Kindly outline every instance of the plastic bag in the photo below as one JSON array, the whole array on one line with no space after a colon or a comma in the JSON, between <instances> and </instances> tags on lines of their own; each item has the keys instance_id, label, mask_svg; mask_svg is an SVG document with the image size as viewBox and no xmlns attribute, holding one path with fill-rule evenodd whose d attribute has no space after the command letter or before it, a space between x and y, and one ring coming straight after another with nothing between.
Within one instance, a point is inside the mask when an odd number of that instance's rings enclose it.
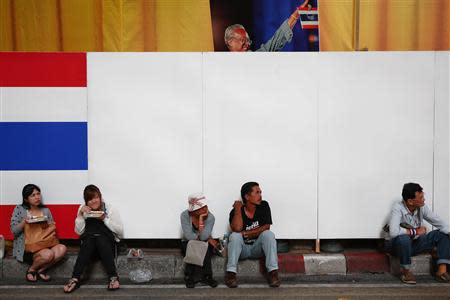
<instances>
[{"instance_id":1,"label":"plastic bag","mask_svg":"<svg viewBox=\"0 0 450 300\"><path fill-rule=\"evenodd\" d=\"M129 276L130 280L137 283L141 283L148 282L152 280L152 274L150 270L146 269L138 269L130 271Z\"/></svg>"}]
</instances>

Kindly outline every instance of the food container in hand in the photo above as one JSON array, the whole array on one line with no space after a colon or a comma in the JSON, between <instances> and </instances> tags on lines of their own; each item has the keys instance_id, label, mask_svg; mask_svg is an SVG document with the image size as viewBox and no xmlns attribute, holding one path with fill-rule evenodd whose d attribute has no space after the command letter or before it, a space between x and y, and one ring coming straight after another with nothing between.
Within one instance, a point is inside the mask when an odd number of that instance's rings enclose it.
<instances>
[{"instance_id":1,"label":"food container in hand","mask_svg":"<svg viewBox=\"0 0 450 300\"><path fill-rule=\"evenodd\" d=\"M101 218L103 216L104 212L102 211L91 211L87 213L85 213L85 217L88 218Z\"/></svg>"},{"instance_id":2,"label":"food container in hand","mask_svg":"<svg viewBox=\"0 0 450 300\"><path fill-rule=\"evenodd\" d=\"M48 220L47 216L43 215L41 216L32 216L26 221L29 223L34 223L47 222Z\"/></svg>"}]
</instances>

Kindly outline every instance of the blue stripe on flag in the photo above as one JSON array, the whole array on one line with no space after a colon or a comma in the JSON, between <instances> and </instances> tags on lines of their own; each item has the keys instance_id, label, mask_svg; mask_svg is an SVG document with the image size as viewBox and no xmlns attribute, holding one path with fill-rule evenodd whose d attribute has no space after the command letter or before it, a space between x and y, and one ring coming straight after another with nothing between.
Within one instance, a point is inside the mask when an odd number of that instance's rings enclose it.
<instances>
[{"instance_id":1,"label":"blue stripe on flag","mask_svg":"<svg viewBox=\"0 0 450 300\"><path fill-rule=\"evenodd\" d=\"M316 14L304 14L300 15L301 20L304 21L313 21L318 22L318 15Z\"/></svg>"},{"instance_id":2,"label":"blue stripe on flag","mask_svg":"<svg viewBox=\"0 0 450 300\"><path fill-rule=\"evenodd\" d=\"M0 122L0 170L87 170L88 166L87 131L87 122Z\"/></svg>"}]
</instances>

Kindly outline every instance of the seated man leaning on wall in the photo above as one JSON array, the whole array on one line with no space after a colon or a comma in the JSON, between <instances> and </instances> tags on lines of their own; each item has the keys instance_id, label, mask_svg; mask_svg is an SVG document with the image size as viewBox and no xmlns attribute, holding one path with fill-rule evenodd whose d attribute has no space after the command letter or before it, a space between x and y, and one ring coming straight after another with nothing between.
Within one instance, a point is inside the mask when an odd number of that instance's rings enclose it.
<instances>
[{"instance_id":1,"label":"seated man leaning on wall","mask_svg":"<svg viewBox=\"0 0 450 300\"><path fill-rule=\"evenodd\" d=\"M416 280L414 274L410 271L411 263L411 257L419 254L423 252L430 252L435 246L437 249L437 270L435 277L437 281L449 283L450 277L447 271L447 264L450 264L450 227L425 204L424 192L421 186L416 183L406 183L403 187L402 195L403 201L395 203L392 210L388 228L389 236L387 241L386 239L385 249L393 255L398 257L400 261L400 278L404 283L415 284ZM424 225L424 219L437 229L427 233L427 229Z\"/></svg>"},{"instance_id":2,"label":"seated man leaning on wall","mask_svg":"<svg viewBox=\"0 0 450 300\"><path fill-rule=\"evenodd\" d=\"M232 232L229 238L228 249L228 262L227 262L225 282L228 287L233 288L237 287L237 281L236 277L238 260L249 258L259 258L265 255L265 263L268 273L268 282L271 287L277 287L281 284L278 275L278 268L277 245L274 233L269 230L272 223L270 207L268 203L262 200L261 191L258 183L254 182L246 182L241 189L241 197L243 201L235 201L229 216L230 225Z\"/></svg>"}]
</instances>

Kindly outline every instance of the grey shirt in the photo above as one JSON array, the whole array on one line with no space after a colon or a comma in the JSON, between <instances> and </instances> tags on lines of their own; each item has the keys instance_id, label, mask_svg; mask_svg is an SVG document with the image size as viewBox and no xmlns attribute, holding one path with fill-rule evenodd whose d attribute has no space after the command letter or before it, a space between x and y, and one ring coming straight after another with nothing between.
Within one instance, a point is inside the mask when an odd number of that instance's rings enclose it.
<instances>
[{"instance_id":1,"label":"grey shirt","mask_svg":"<svg viewBox=\"0 0 450 300\"><path fill-rule=\"evenodd\" d=\"M269 52L273 52L281 50L285 45L287 43L291 41L292 39L293 33L291 29L288 24L288 20L285 20L277 30L274 34L270 40L260 46L261 47L255 51Z\"/></svg>"},{"instance_id":2,"label":"grey shirt","mask_svg":"<svg viewBox=\"0 0 450 300\"><path fill-rule=\"evenodd\" d=\"M405 205L404 201L400 201L395 203L392 209L389 224L389 235L387 238L394 238L400 235L406 234L408 233L407 229L400 226L401 223L405 223L414 228L417 228L423 226L423 220L425 220L433 226L440 230L443 233L448 234L450 231L449 225L445 222L426 205L425 205L419 209L416 209L412 214Z\"/></svg>"},{"instance_id":3,"label":"grey shirt","mask_svg":"<svg viewBox=\"0 0 450 300\"><path fill-rule=\"evenodd\" d=\"M18 261L23 262L23 259L25 247L25 238L24 234L23 229L20 229L18 225L27 217L27 209L21 205L17 205L14 209L11 219L10 226L11 231L14 235L13 248L13 257L17 259ZM48 218L48 223L53 225L54 221L51 213L48 208L44 207L45 208L41 208L41 213Z\"/></svg>"},{"instance_id":4,"label":"grey shirt","mask_svg":"<svg viewBox=\"0 0 450 300\"><path fill-rule=\"evenodd\" d=\"M215 221L214 215L209 211L208 216L204 221L205 227L201 233L193 227L190 215L188 210L186 210L181 213L180 217L181 225L183 232L183 240L196 240L207 241L211 236Z\"/></svg>"}]
</instances>

